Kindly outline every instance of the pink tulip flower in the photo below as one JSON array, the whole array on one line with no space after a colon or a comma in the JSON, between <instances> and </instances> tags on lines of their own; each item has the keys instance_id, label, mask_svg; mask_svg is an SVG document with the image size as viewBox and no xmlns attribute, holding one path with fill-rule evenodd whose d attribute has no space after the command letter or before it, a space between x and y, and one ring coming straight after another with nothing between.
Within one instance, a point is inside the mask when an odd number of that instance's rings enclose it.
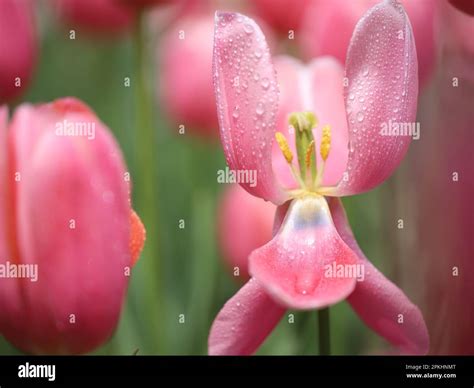
<instances>
[{"instance_id":1,"label":"pink tulip flower","mask_svg":"<svg viewBox=\"0 0 474 388\"><path fill-rule=\"evenodd\" d=\"M218 136L218 124L214 91L212 87L212 56L213 48L212 41L214 24L212 16L206 4L202 4L200 8L187 10L185 16L179 19L176 24L163 35L157 52L158 56L158 70L159 74L157 88L159 96L160 105L172 122L176 124L176 131L181 130L180 125L184 126L185 131L206 139L211 139ZM192 72L188 66L192 62Z\"/></svg>"},{"instance_id":2,"label":"pink tulip flower","mask_svg":"<svg viewBox=\"0 0 474 388\"><path fill-rule=\"evenodd\" d=\"M277 31L284 35L289 33L289 31L298 31L301 27L304 16L310 7L312 0L254 0L250 3L255 9L257 15L261 18Z\"/></svg>"},{"instance_id":3,"label":"pink tulip flower","mask_svg":"<svg viewBox=\"0 0 474 388\"><path fill-rule=\"evenodd\" d=\"M404 222L414 225L413 246L406 247L410 252L402 264L401 272L409 282L416 271L409 257L416 255L416 264L425 277L422 289L418 290L420 298L424 304L425 318L431 336L430 355L474 355L473 325L474 321L474 246L473 241L474 215L474 167L472 150L474 114L473 106L474 96L474 41L468 38L474 36L474 18L460 11L447 2L442 2L439 66L433 83L422 100L419 118L424 128L429 128L429 132L418 146L416 155L409 155L417 167L404 172L413 185L402 207L409 209L411 205L410 218ZM429 201L415 201L414 193L421 198L429 198ZM448 142L446 131L450 127ZM410 273L403 270L410 267ZM443 209L440 214L436 209Z\"/></svg>"},{"instance_id":4,"label":"pink tulip flower","mask_svg":"<svg viewBox=\"0 0 474 388\"><path fill-rule=\"evenodd\" d=\"M114 35L122 33L129 30L132 26L135 14L134 10L119 3L115 0L55 0L53 3L56 12L60 20L69 27L76 28L92 33Z\"/></svg>"},{"instance_id":5,"label":"pink tulip flower","mask_svg":"<svg viewBox=\"0 0 474 388\"><path fill-rule=\"evenodd\" d=\"M469 79L474 79L474 72L472 71L474 58L474 40L469 38L474 35L474 17L457 7L453 7L452 3L444 2L440 5L441 22L440 20L440 29L437 36L439 45L442 49L441 55L445 55L446 51L466 59L458 65L465 67L465 71L463 71Z\"/></svg>"},{"instance_id":6,"label":"pink tulip flower","mask_svg":"<svg viewBox=\"0 0 474 388\"><path fill-rule=\"evenodd\" d=\"M174 2L179 2L182 0L115 0L115 1L123 4L129 6L136 8L143 8L150 7L158 5L164 5L171 4Z\"/></svg>"},{"instance_id":7,"label":"pink tulip flower","mask_svg":"<svg viewBox=\"0 0 474 388\"><path fill-rule=\"evenodd\" d=\"M352 32L359 19L367 10L378 2L377 0L357 0L353 1L339 0L313 0L306 11L302 29L300 36L303 50L309 58L322 55L332 55L344 63L346 52L351 38ZM437 0L424 0L420 1L402 0L411 23L416 44L419 67L420 83L423 85L432 72L435 60L435 42L434 38Z\"/></svg>"},{"instance_id":8,"label":"pink tulip flower","mask_svg":"<svg viewBox=\"0 0 474 388\"><path fill-rule=\"evenodd\" d=\"M236 183L224 191L219 210L218 230L221 249L223 257L234 276L241 280L248 280L249 276L248 271L248 257L251 252L271 240L275 208L273 204L269 202L265 202L249 194Z\"/></svg>"},{"instance_id":9,"label":"pink tulip flower","mask_svg":"<svg viewBox=\"0 0 474 388\"><path fill-rule=\"evenodd\" d=\"M181 20L163 36L159 51L159 68L158 87L161 103L168 116L179 125L184 125L185 130L209 137L216 136L218 126L215 108L215 98L212 86L212 47L213 21L211 16L203 15L188 15ZM190 72L190 64L192 64L192 71Z\"/></svg>"},{"instance_id":10,"label":"pink tulip flower","mask_svg":"<svg viewBox=\"0 0 474 388\"><path fill-rule=\"evenodd\" d=\"M33 3L28 0L4 0L0 2L0 105L19 96L26 88L29 85L37 55L36 35L33 17Z\"/></svg>"},{"instance_id":11,"label":"pink tulip flower","mask_svg":"<svg viewBox=\"0 0 474 388\"><path fill-rule=\"evenodd\" d=\"M139 218L131 209L127 175L120 149L107 128L85 104L72 98L63 98L51 103L34 106L29 104L20 105L8 125L6 108L0 108L0 249L0 334L21 350L29 353L76 354L90 351L108 340L116 326L125 295L131 267L137 259L144 242L144 229Z\"/></svg>"},{"instance_id":12,"label":"pink tulip flower","mask_svg":"<svg viewBox=\"0 0 474 388\"><path fill-rule=\"evenodd\" d=\"M459 10L469 15L474 16L474 3L470 0L449 0L449 4L450 3Z\"/></svg>"},{"instance_id":13,"label":"pink tulip flower","mask_svg":"<svg viewBox=\"0 0 474 388\"><path fill-rule=\"evenodd\" d=\"M254 173L258 179L251 181L243 179L239 182L249 193L278 205L275 224L276 233L271 241L252 252L249 258L249 271L252 278L224 306L213 323L209 338L209 354L252 354L281 319L286 309L320 309L346 299L367 325L406 353L427 353L429 341L427 330L419 309L366 259L354 240L339 200L326 198L362 193L380 184L391 175L407 151L412 137L380 130L388 123L409 123L415 120L418 88L416 51L410 24L402 7L396 1L386 1L370 9L356 27L348 50L345 72L337 60L320 57L307 66L287 57L276 59L274 67L264 35L254 21L240 14L216 13L214 48L214 79L222 144L229 168L237 172ZM364 279L353 276L356 268L365 273ZM317 125L317 116L323 125Z\"/></svg>"}]
</instances>

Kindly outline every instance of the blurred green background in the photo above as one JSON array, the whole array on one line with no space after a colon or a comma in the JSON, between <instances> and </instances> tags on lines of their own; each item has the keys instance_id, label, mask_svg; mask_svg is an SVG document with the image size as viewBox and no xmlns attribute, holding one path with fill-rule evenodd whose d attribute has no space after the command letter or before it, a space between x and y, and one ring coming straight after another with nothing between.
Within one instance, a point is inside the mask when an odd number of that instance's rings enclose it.
<instances>
[{"instance_id":1,"label":"blurred green background","mask_svg":"<svg viewBox=\"0 0 474 388\"><path fill-rule=\"evenodd\" d=\"M225 266L219 249L216 231L216 214L219 197L224 187L216 183L216 170L224 168L225 163L220 143L201 140L188 133L179 136L177 126L168 122L155 102L153 128L157 139L148 139L153 142L155 166L146 167L155 174L158 190L154 199L159 220L157 235L148 235L148 243L154 239L158 247L158 254L152 254L147 247L134 268L126 301L118 328L108 344L97 350L97 354L132 354L138 350L138 354L206 354L208 332L214 318L221 307L240 287ZM151 211L148 203L137 204L137 184L145 169L137 163L137 138L141 129L136 127L133 82L131 87L124 87L124 77L131 77L133 72L133 50L131 37L113 40L90 39L78 33L76 40L70 40L68 30L56 25L49 13L43 10L40 27L42 32L39 62L34 82L22 101L37 102L50 101L63 96L74 96L86 102L114 133L122 149L134 182L134 205L141 213ZM396 281L394 264L395 244L390 237L396 229L396 218L390 211L396 177L370 193L343 200L359 244L369 258L390 278ZM331 341L333 354L354 354L383 353L387 345L364 325L347 304L343 302L331 308ZM289 312L257 354L318 354L316 312ZM0 337L0 354L18 354L16 350ZM156 84L152 70L148 86L154 89ZM155 57L155 52L149 52L150 66ZM294 314L294 323L289 323L288 314ZM185 229L179 228L180 219L185 221ZM180 324L180 314L184 314L185 322Z\"/></svg>"}]
</instances>

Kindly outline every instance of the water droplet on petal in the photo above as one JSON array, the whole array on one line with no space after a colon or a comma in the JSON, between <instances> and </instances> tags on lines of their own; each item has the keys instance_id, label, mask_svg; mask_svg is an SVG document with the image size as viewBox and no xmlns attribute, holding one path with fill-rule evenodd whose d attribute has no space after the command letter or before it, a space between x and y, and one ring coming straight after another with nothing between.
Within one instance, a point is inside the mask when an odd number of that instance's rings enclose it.
<instances>
[{"instance_id":1,"label":"water droplet on petal","mask_svg":"<svg viewBox=\"0 0 474 388\"><path fill-rule=\"evenodd\" d=\"M261 82L261 84L262 88L266 90L267 89L268 89L270 82L268 78L266 77L264 77Z\"/></svg>"},{"instance_id":2,"label":"water droplet on petal","mask_svg":"<svg viewBox=\"0 0 474 388\"><path fill-rule=\"evenodd\" d=\"M354 146L353 141L349 141L348 146L350 152L353 153L355 149Z\"/></svg>"},{"instance_id":3,"label":"water droplet on petal","mask_svg":"<svg viewBox=\"0 0 474 388\"><path fill-rule=\"evenodd\" d=\"M357 120L358 122L362 122L364 119L364 113L361 111L360 110L357 114Z\"/></svg>"},{"instance_id":4,"label":"water droplet on petal","mask_svg":"<svg viewBox=\"0 0 474 388\"><path fill-rule=\"evenodd\" d=\"M303 273L299 276L298 277L296 281L295 288L297 292L303 295L305 295L309 294L313 292L317 286L319 282L319 279L313 273L309 273L305 272L307 273Z\"/></svg>"},{"instance_id":5,"label":"water droplet on petal","mask_svg":"<svg viewBox=\"0 0 474 388\"><path fill-rule=\"evenodd\" d=\"M232 116L234 119L238 119L239 115L239 110L238 106L236 106L233 111Z\"/></svg>"},{"instance_id":6,"label":"water droplet on petal","mask_svg":"<svg viewBox=\"0 0 474 388\"><path fill-rule=\"evenodd\" d=\"M254 30L254 28L251 24L247 23L245 24L244 25L244 31L248 34L252 34Z\"/></svg>"},{"instance_id":7,"label":"water droplet on petal","mask_svg":"<svg viewBox=\"0 0 474 388\"><path fill-rule=\"evenodd\" d=\"M264 106L261 102L259 102L256 107L256 111L257 115L261 116L262 114L263 116L264 110L265 112Z\"/></svg>"}]
</instances>

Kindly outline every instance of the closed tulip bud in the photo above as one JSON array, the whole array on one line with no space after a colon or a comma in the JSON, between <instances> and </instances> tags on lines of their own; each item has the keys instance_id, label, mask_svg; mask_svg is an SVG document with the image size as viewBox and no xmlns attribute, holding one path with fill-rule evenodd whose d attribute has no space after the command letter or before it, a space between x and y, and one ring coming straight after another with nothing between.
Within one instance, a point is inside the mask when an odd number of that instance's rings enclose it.
<instances>
[{"instance_id":1,"label":"closed tulip bud","mask_svg":"<svg viewBox=\"0 0 474 388\"><path fill-rule=\"evenodd\" d=\"M4 103L20 95L30 83L31 78L37 54L36 37L33 15L33 3L28 0L2 0L0 3L0 104Z\"/></svg>"},{"instance_id":2,"label":"closed tulip bud","mask_svg":"<svg viewBox=\"0 0 474 388\"><path fill-rule=\"evenodd\" d=\"M86 31L89 33L113 35L122 33L131 29L135 13L134 11L114 0L55 0L53 4L58 17L62 23L71 28L75 28Z\"/></svg>"},{"instance_id":3,"label":"closed tulip bud","mask_svg":"<svg viewBox=\"0 0 474 388\"><path fill-rule=\"evenodd\" d=\"M30 353L75 354L91 351L109 339L117 324L125 295L132 265L139 254L144 241L144 227L131 209L128 178L120 149L108 129L86 105L73 98L64 98L51 103L40 105L21 104L7 126L6 109L0 109L0 240L0 334L21 350Z\"/></svg>"}]
</instances>

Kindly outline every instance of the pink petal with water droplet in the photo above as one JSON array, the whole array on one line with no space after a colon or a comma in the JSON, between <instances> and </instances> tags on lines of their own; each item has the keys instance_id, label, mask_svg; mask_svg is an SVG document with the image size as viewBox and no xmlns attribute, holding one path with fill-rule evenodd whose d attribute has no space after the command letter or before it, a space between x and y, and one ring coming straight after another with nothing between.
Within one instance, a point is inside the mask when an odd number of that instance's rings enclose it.
<instances>
[{"instance_id":1,"label":"pink petal with water droplet","mask_svg":"<svg viewBox=\"0 0 474 388\"><path fill-rule=\"evenodd\" d=\"M333 198L329 203L335 225L340 236L357 255L358 263L364 265L365 271L364 280L357 283L354 292L348 297L348 301L356 312L367 325L394 345L398 347L401 352L409 354L426 354L429 349L429 335L421 312L394 283L389 280L370 263L357 244L347 220L343 206L339 199Z\"/></svg>"},{"instance_id":2,"label":"pink petal with water droplet","mask_svg":"<svg viewBox=\"0 0 474 388\"><path fill-rule=\"evenodd\" d=\"M355 255L340 238L333 224L326 201L323 197L306 197L293 201L278 232L271 242L256 250L249 256L250 272L276 300L290 308L303 309L321 308L338 302L346 298L354 290L356 279L345 271L358 261Z\"/></svg>"},{"instance_id":3,"label":"pink petal with water droplet","mask_svg":"<svg viewBox=\"0 0 474 388\"><path fill-rule=\"evenodd\" d=\"M373 7L359 22L354 32L347 55L346 68L346 75L349 85L346 89L345 96L349 133L349 158L347 166L347 179L343 179L337 187L336 195L350 195L367 191L375 187L388 178L399 164L406 153L412 137L408 135L397 135L394 125L415 125L418 88L416 49L410 24L403 8L398 3L386 1Z\"/></svg>"},{"instance_id":4,"label":"pink petal with water droplet","mask_svg":"<svg viewBox=\"0 0 474 388\"><path fill-rule=\"evenodd\" d=\"M271 332L283 316L285 309L273 301L256 279L250 279L224 306L217 316L212 325L208 341L208 351L209 355L249 355L255 352L261 344Z\"/></svg>"},{"instance_id":5,"label":"pink petal with water droplet","mask_svg":"<svg viewBox=\"0 0 474 388\"><path fill-rule=\"evenodd\" d=\"M257 171L257 185L250 182L238 182L250 193L278 204L283 203L287 197L280 187L273 173L272 164L272 144L274 140L276 114L278 109L278 88L269 50L263 34L257 24L251 19L236 13L216 12L215 21L213 72L221 138L227 163L232 170Z\"/></svg>"}]
</instances>

